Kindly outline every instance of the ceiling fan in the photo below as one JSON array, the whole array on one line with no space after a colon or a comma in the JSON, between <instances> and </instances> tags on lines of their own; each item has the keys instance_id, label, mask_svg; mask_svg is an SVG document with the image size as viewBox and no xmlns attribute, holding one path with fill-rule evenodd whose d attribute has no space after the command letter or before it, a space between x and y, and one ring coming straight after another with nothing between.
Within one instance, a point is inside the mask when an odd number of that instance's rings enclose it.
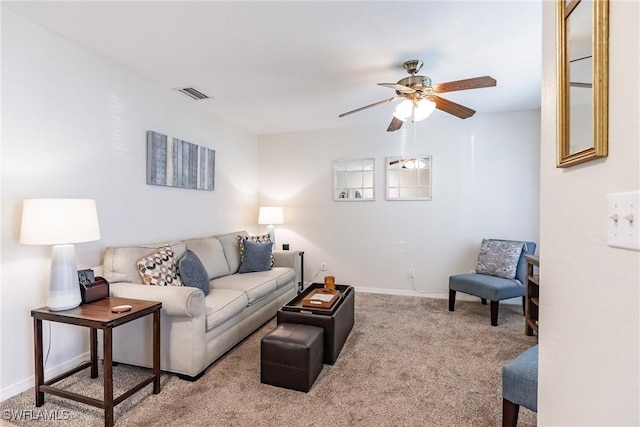
<instances>
[{"instance_id":1,"label":"ceiling fan","mask_svg":"<svg viewBox=\"0 0 640 427\"><path fill-rule=\"evenodd\" d=\"M419 60L409 60L402 65L411 76L402 79L395 83L377 83L379 85L395 89L396 96L341 114L338 117L343 117L375 106L403 99L405 100L397 106L387 131L394 131L400 129L405 121L413 115L413 121L419 121L428 117L436 108L463 119L473 116L476 111L438 96L440 93L496 86L496 80L489 76L479 77L431 85L431 79L426 76L417 75L424 63Z\"/></svg>"}]
</instances>

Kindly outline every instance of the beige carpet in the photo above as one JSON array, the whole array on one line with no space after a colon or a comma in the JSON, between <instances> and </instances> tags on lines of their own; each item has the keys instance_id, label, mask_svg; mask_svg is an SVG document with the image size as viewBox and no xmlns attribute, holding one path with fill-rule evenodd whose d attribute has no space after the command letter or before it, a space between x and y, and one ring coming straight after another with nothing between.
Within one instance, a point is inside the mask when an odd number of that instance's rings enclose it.
<instances>
[{"instance_id":1,"label":"beige carpet","mask_svg":"<svg viewBox=\"0 0 640 427\"><path fill-rule=\"evenodd\" d=\"M162 374L162 393L153 396L150 385L115 408L116 426L499 426L501 422L501 368L504 363L536 343L536 338L524 336L524 320L520 306L500 305L499 327L490 327L489 307L476 302L458 301L455 313L448 312L446 300L357 293L355 325L335 365L325 365L309 394L260 384L260 338L275 327L275 319L269 322L209 368L197 382L184 381L171 374ZM102 410L45 394L45 406L35 409L33 389L0 403L2 419L20 425L54 426L103 426ZM64 387L102 399L102 379L91 380L86 370L64 381ZM114 370L115 396L149 371L119 364ZM521 407L519 427L536 425L536 414Z\"/></svg>"}]
</instances>

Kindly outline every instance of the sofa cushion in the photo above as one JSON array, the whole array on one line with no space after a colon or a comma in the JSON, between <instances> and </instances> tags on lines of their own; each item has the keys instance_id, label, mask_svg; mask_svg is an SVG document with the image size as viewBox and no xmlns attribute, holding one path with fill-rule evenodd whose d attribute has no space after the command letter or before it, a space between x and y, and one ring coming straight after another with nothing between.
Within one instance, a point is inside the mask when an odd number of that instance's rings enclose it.
<instances>
[{"instance_id":1,"label":"sofa cushion","mask_svg":"<svg viewBox=\"0 0 640 427\"><path fill-rule=\"evenodd\" d=\"M209 279L213 279L219 277L224 276L229 274L229 268L222 245L218 239L214 237L209 238L193 239L183 241L188 249L192 250L198 257L206 269Z\"/></svg>"},{"instance_id":2,"label":"sofa cushion","mask_svg":"<svg viewBox=\"0 0 640 427\"><path fill-rule=\"evenodd\" d=\"M242 291L229 289L211 289L210 294L205 298L206 312L206 328L207 332L220 325L245 309L248 304L248 299L246 293Z\"/></svg>"},{"instance_id":3,"label":"sofa cushion","mask_svg":"<svg viewBox=\"0 0 640 427\"><path fill-rule=\"evenodd\" d=\"M213 289L230 289L242 291L246 293L248 300L248 304L251 305L265 297L276 290L277 287L275 277L265 276L265 272L256 273L236 274L222 277L211 281L209 286Z\"/></svg>"},{"instance_id":4,"label":"sofa cushion","mask_svg":"<svg viewBox=\"0 0 640 427\"><path fill-rule=\"evenodd\" d=\"M284 267L274 267L268 271L252 273L254 275L258 277L262 277L264 281L268 281L273 280L276 284L276 288L279 289L284 286L295 280L296 276L295 272L292 268Z\"/></svg>"},{"instance_id":5,"label":"sofa cushion","mask_svg":"<svg viewBox=\"0 0 640 427\"><path fill-rule=\"evenodd\" d=\"M193 287L201 289L205 295L209 295L209 279L207 271L199 258L193 251L187 249L186 254L178 261L178 270L181 279L185 287L186 286Z\"/></svg>"},{"instance_id":6,"label":"sofa cushion","mask_svg":"<svg viewBox=\"0 0 640 427\"><path fill-rule=\"evenodd\" d=\"M244 252L243 260L239 269L239 273L245 273L266 271L271 269L272 263L272 251L273 243L269 241L262 243L256 243L248 239L243 242Z\"/></svg>"},{"instance_id":7,"label":"sofa cushion","mask_svg":"<svg viewBox=\"0 0 640 427\"><path fill-rule=\"evenodd\" d=\"M476 270L477 273L510 279L515 279L518 263L523 249L524 243L520 242L493 240L484 239L478 259Z\"/></svg>"},{"instance_id":8,"label":"sofa cushion","mask_svg":"<svg viewBox=\"0 0 640 427\"><path fill-rule=\"evenodd\" d=\"M244 236L248 236L248 234L245 230L232 233L216 236L222 245L226 260L229 267L229 274L233 274L237 272L241 263L240 256L239 247L237 239L238 235Z\"/></svg>"},{"instance_id":9,"label":"sofa cushion","mask_svg":"<svg viewBox=\"0 0 640 427\"><path fill-rule=\"evenodd\" d=\"M103 277L110 282L120 282L141 283L141 279L139 271L137 267L137 261L141 258L151 254L159 248L163 247L168 243L159 243L157 244L149 244L132 246L110 247L105 250L103 265ZM181 259L186 250L185 244L181 243L171 243L170 245L177 259Z\"/></svg>"},{"instance_id":10,"label":"sofa cushion","mask_svg":"<svg viewBox=\"0 0 640 427\"><path fill-rule=\"evenodd\" d=\"M177 269L178 259L169 245L166 245L153 253L138 260L136 264L143 282L145 285L166 286L183 286Z\"/></svg>"}]
</instances>

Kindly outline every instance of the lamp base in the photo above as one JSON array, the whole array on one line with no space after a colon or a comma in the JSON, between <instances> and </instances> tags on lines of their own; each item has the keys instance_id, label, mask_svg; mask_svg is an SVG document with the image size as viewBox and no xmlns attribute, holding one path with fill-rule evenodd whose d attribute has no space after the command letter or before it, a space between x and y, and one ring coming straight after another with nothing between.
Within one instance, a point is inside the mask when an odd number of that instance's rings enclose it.
<instances>
[{"instance_id":1,"label":"lamp base","mask_svg":"<svg viewBox=\"0 0 640 427\"><path fill-rule=\"evenodd\" d=\"M52 248L51 271L49 293L47 305L50 311L61 311L71 309L79 306L82 300L80 293L74 245L69 244L67 245L56 245Z\"/></svg>"},{"instance_id":2,"label":"lamp base","mask_svg":"<svg viewBox=\"0 0 640 427\"><path fill-rule=\"evenodd\" d=\"M276 246L275 233L275 228L273 224L269 224L267 227L267 231L273 244L272 246L272 250L275 250Z\"/></svg>"}]
</instances>

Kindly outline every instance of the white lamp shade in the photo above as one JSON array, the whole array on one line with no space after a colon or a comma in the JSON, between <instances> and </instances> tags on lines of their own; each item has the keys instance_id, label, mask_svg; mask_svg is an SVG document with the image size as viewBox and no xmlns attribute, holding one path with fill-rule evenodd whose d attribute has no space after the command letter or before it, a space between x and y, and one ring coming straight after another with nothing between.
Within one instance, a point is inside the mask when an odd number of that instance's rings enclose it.
<instances>
[{"instance_id":1,"label":"white lamp shade","mask_svg":"<svg viewBox=\"0 0 640 427\"><path fill-rule=\"evenodd\" d=\"M284 224L283 211L283 207L260 207L259 214L259 219L258 224Z\"/></svg>"},{"instance_id":2,"label":"white lamp shade","mask_svg":"<svg viewBox=\"0 0 640 427\"><path fill-rule=\"evenodd\" d=\"M95 200L89 199L28 199L24 200L20 240L21 244L42 245L53 245L51 267L48 302L49 309L53 311L67 310L77 307L81 302L76 263L74 243L94 241L100 239L100 233Z\"/></svg>"},{"instance_id":3,"label":"white lamp shade","mask_svg":"<svg viewBox=\"0 0 640 427\"><path fill-rule=\"evenodd\" d=\"M417 104L416 108L414 110L414 120L419 121L423 120L430 116L435 109L437 105L433 101L426 99L421 99Z\"/></svg>"},{"instance_id":4,"label":"white lamp shade","mask_svg":"<svg viewBox=\"0 0 640 427\"><path fill-rule=\"evenodd\" d=\"M400 120L404 121L412 115L413 109L413 102L410 100L406 100L397 105L393 116Z\"/></svg>"},{"instance_id":5,"label":"white lamp shade","mask_svg":"<svg viewBox=\"0 0 640 427\"><path fill-rule=\"evenodd\" d=\"M94 241L100 239L100 233L95 200L89 199L24 199L20 239L20 243L34 245L52 245L76 243Z\"/></svg>"}]
</instances>

